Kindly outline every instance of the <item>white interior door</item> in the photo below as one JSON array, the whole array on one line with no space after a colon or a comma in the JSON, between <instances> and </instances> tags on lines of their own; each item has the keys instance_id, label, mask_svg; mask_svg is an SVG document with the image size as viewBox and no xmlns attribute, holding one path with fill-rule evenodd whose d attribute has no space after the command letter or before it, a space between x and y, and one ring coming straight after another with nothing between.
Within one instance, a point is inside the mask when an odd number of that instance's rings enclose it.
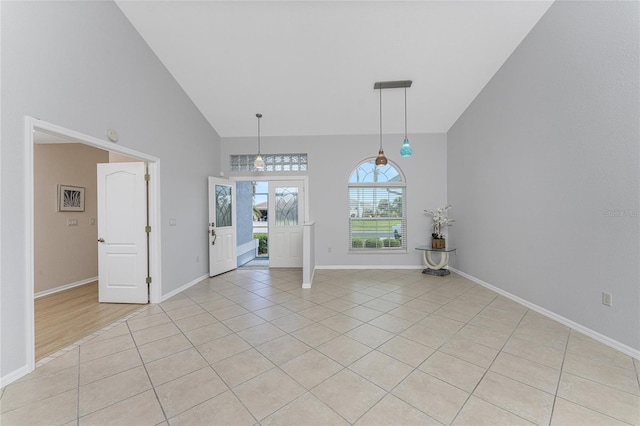
<instances>
[{"instance_id":1,"label":"white interior door","mask_svg":"<svg viewBox=\"0 0 640 426\"><path fill-rule=\"evenodd\" d=\"M215 276L237 268L236 228L235 225L235 207L236 203L235 196L235 182L224 179L208 177L209 205L209 252L210 276Z\"/></svg>"},{"instance_id":2,"label":"white interior door","mask_svg":"<svg viewBox=\"0 0 640 426\"><path fill-rule=\"evenodd\" d=\"M304 214L304 186L303 181L269 181L269 188L269 263L270 267L302 267L303 263L302 245Z\"/></svg>"},{"instance_id":3,"label":"white interior door","mask_svg":"<svg viewBox=\"0 0 640 426\"><path fill-rule=\"evenodd\" d=\"M147 264L147 201L145 175L145 164L141 162L130 162L126 163L97 164L98 236L99 302L122 303L148 303Z\"/></svg>"}]
</instances>

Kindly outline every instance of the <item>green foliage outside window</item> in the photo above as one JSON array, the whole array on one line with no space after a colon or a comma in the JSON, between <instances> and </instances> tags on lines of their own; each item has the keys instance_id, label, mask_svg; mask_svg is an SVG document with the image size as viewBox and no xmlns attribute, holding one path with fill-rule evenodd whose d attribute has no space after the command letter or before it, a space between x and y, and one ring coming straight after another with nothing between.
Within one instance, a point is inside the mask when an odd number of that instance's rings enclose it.
<instances>
[{"instance_id":1,"label":"green foliage outside window","mask_svg":"<svg viewBox=\"0 0 640 426\"><path fill-rule=\"evenodd\" d=\"M353 237L352 242L352 248L381 248L402 247L402 243L401 239L390 238L386 239L382 239L371 237Z\"/></svg>"},{"instance_id":2,"label":"green foliage outside window","mask_svg":"<svg viewBox=\"0 0 640 426\"><path fill-rule=\"evenodd\" d=\"M258 245L258 255L268 254L268 234L264 233L259 233L261 234L255 233L257 234L253 234L253 238L259 240Z\"/></svg>"}]
</instances>

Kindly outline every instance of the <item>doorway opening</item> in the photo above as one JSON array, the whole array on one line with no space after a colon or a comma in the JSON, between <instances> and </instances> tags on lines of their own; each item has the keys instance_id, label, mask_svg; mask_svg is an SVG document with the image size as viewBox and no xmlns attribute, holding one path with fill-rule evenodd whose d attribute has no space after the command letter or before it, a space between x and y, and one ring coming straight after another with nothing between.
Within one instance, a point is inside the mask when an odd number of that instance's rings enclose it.
<instances>
[{"instance_id":1,"label":"doorway opening","mask_svg":"<svg viewBox=\"0 0 640 426\"><path fill-rule=\"evenodd\" d=\"M269 224L268 220L269 216L269 181L251 181L252 193L252 228L253 238L256 242L255 257L242 267L269 269L269 248L268 244L269 236Z\"/></svg>"},{"instance_id":2,"label":"doorway opening","mask_svg":"<svg viewBox=\"0 0 640 426\"><path fill-rule=\"evenodd\" d=\"M306 176L263 176L259 181L254 177L232 177L236 181L238 224L237 232L238 260L239 267L256 269L277 268L297 268L303 266L302 251L302 225L308 221L308 199L305 195L305 189L308 185Z\"/></svg>"},{"instance_id":3,"label":"doorway opening","mask_svg":"<svg viewBox=\"0 0 640 426\"><path fill-rule=\"evenodd\" d=\"M24 290L27 300L34 302L28 304L25 310L25 319L29 335L27 346L30 372L35 368L35 277L38 272L35 268L35 253L37 245L34 222L36 208L55 208L55 206L46 206L42 207L36 203L36 194L34 189L35 175L34 153L36 144L43 141L36 139L49 137L65 143L76 144L80 147L96 148L140 161L145 162L148 168L148 173L152 177L149 183L148 202L149 225L155 230L149 236L149 271L154 280L149 289L149 300L153 303L159 303L161 299L160 242L159 192L160 162L158 158L86 135L49 123L30 117L25 117L25 138L27 161L27 166L25 170L25 179L27 191L27 214L25 227L27 231L26 246L27 267L25 281L26 285ZM79 223L76 218L64 218L66 226L75 227L70 229L76 230ZM70 284L87 284L75 282ZM93 282L88 278L87 283ZM63 184L69 182L57 182Z\"/></svg>"}]
</instances>

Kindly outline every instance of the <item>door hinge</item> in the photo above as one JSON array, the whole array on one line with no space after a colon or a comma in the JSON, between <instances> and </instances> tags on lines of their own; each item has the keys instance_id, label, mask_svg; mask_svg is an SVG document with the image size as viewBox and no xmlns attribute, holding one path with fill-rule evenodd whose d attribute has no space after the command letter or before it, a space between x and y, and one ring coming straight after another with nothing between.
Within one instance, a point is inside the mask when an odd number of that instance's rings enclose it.
<instances>
[{"instance_id":1,"label":"door hinge","mask_svg":"<svg viewBox=\"0 0 640 426\"><path fill-rule=\"evenodd\" d=\"M152 278L150 277L146 277L146 283L148 284L152 283Z\"/></svg>"},{"instance_id":2,"label":"door hinge","mask_svg":"<svg viewBox=\"0 0 640 426\"><path fill-rule=\"evenodd\" d=\"M144 175L145 181L148 181L146 182L150 181L150 173L149 175L148 173Z\"/></svg>"},{"instance_id":3,"label":"door hinge","mask_svg":"<svg viewBox=\"0 0 640 426\"><path fill-rule=\"evenodd\" d=\"M151 231L151 227L149 226L145 226L145 231L146 233L150 233Z\"/></svg>"}]
</instances>

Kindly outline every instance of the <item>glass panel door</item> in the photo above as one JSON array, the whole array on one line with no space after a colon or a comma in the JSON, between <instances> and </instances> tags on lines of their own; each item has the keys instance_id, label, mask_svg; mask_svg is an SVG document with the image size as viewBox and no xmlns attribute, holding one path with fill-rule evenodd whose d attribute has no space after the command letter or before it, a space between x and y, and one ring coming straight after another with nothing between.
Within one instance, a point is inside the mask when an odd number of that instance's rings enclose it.
<instances>
[{"instance_id":1,"label":"glass panel door","mask_svg":"<svg viewBox=\"0 0 640 426\"><path fill-rule=\"evenodd\" d=\"M216 201L216 227L229 227L233 225L232 220L232 196L231 187L227 185L215 185Z\"/></svg>"},{"instance_id":2,"label":"glass panel door","mask_svg":"<svg viewBox=\"0 0 640 426\"><path fill-rule=\"evenodd\" d=\"M304 211L304 181L270 181L269 186L269 251L270 267L302 267L302 229L305 216Z\"/></svg>"},{"instance_id":3,"label":"glass panel door","mask_svg":"<svg viewBox=\"0 0 640 426\"><path fill-rule=\"evenodd\" d=\"M285 186L287 187L280 186L276 186L275 191L275 209L276 219L275 226L295 226L299 225L298 190L300 189L296 186Z\"/></svg>"}]
</instances>

